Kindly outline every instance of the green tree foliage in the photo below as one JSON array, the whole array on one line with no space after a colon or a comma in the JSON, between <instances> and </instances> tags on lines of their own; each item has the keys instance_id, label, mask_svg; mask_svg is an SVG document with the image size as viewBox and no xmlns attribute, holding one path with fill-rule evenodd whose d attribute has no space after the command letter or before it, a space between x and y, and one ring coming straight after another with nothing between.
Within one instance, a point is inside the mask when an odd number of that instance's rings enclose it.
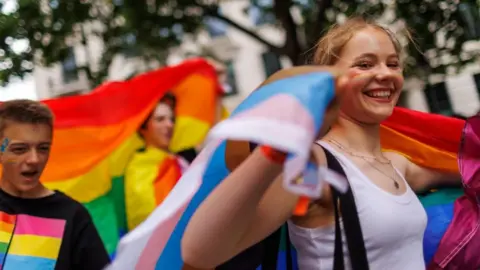
<instances>
[{"instance_id":1,"label":"green tree foliage","mask_svg":"<svg viewBox=\"0 0 480 270\"><path fill-rule=\"evenodd\" d=\"M273 14L277 20L279 27L283 28L286 32L287 37L284 45L279 51L280 53L288 56L295 64L301 64L309 61L312 50L321 36L332 24L336 23L339 15L347 17L357 14L362 14L367 17L376 18L382 15L387 6L381 1L373 1L357 0L353 1L343 0L283 0L272 1L258 0L251 0L253 6L257 6L263 10L265 14ZM301 21L295 20L292 13L292 9L298 10L301 15ZM265 3L271 2L270 6Z\"/></svg>"},{"instance_id":2,"label":"green tree foliage","mask_svg":"<svg viewBox=\"0 0 480 270\"><path fill-rule=\"evenodd\" d=\"M466 53L463 49L466 42L474 40L480 40L480 0L464 0L460 1L452 0L439 1L435 0L399 0L393 1L372 0L368 1L362 0L347 1L335 0L291 0L273 1L273 5L268 6L262 5L266 0L252 0L253 5L260 7L265 14L271 13L275 15L280 26L288 32L284 47L271 49L280 54L288 55L295 63L303 63L309 60L311 55L304 52L311 52L322 33L335 22L339 15L349 16L360 15L373 19L379 18L387 8L388 4L393 4L395 15L386 23L395 23L399 21L406 25L409 31L403 33L407 40L411 39L408 44L407 74L424 77L430 74L447 74L449 68L457 72L480 55L479 51ZM292 5L302 11L302 23L295 23L289 10Z\"/></svg>"},{"instance_id":3,"label":"green tree foliage","mask_svg":"<svg viewBox=\"0 0 480 270\"><path fill-rule=\"evenodd\" d=\"M32 72L34 64L49 66L66 58L72 45L77 44L87 44L90 37L99 38L105 46L99 68L92 68L96 65L89 60L90 51L85 48L86 62L76 68L85 71L93 86L100 83L107 74L109 66L114 56L119 53L134 53L148 60L155 59L161 60L165 58L166 49L179 44L183 37L184 33L193 33L203 25L203 14L202 9L189 3L194 1L149 1L127 0L18 0L16 8L12 11L0 13L0 83L4 85L17 76L21 78L26 74ZM19 51L17 46L19 42L27 43L27 50ZM8 0L0 0L1 9Z\"/></svg>"},{"instance_id":4,"label":"green tree foliage","mask_svg":"<svg viewBox=\"0 0 480 270\"><path fill-rule=\"evenodd\" d=\"M47 66L64 59L68 55L67 44L67 38L76 32L74 26L81 22L91 19L89 12L91 5L83 1L64 1L18 0L14 11L5 11L8 2L14 2L5 0L0 2L0 9L3 11L0 14L0 83L4 85L9 82L11 78L17 77L22 78L27 74L33 71L34 64L46 65ZM42 2L51 2L43 5ZM21 45L26 43L26 47Z\"/></svg>"},{"instance_id":5,"label":"green tree foliage","mask_svg":"<svg viewBox=\"0 0 480 270\"><path fill-rule=\"evenodd\" d=\"M350 16L356 14L361 14L375 18L381 15L386 8L386 2L378 0L251 0L250 8L255 7L260 9L263 17L274 17L274 24L287 32L284 46L275 46L255 31L221 14L217 0L150 0L146 1L130 0L17 0L17 8L12 11L0 13L0 83L5 85L13 78L22 77L32 71L34 63L47 66L66 58L69 46L76 43L87 44L89 37L94 36L103 42L105 47L99 69L92 68L92 62L76 67L85 71L93 86L105 78L110 63L115 55L128 52L133 53L147 60L155 59L161 62L165 59L168 48L178 45L186 33L195 33L204 26L205 18L213 18L241 31L279 55L286 55L296 64L304 63L320 35L341 15ZM402 20L411 28L418 48L410 47L409 69L416 74L445 73L447 66L461 67L476 56L462 53L462 47L466 41L480 38L480 21L478 17L478 0L446 0L442 1L426 0L396 0L396 20ZM27 49L20 51L11 46L20 40L27 44ZM438 61L445 53L453 56L450 62ZM437 41L440 31L448 42L442 43ZM294 18L292 10L296 10L301 19ZM7 0L0 0L1 9Z\"/></svg>"},{"instance_id":6,"label":"green tree foliage","mask_svg":"<svg viewBox=\"0 0 480 270\"><path fill-rule=\"evenodd\" d=\"M464 0L460 1L450 0L443 1L429 0L420 1L416 0L397 0L396 5L396 16L404 20L406 24L411 31L413 36L414 42L410 42L408 50L409 54L408 63L411 72L418 75L427 75L432 73L439 74L447 74L448 69L453 69L454 72L458 72L463 66L478 58L480 54L478 50L475 52L467 52L463 49L466 42L474 40L480 40L480 18L479 16L480 4L479 0Z\"/></svg>"}]
</instances>

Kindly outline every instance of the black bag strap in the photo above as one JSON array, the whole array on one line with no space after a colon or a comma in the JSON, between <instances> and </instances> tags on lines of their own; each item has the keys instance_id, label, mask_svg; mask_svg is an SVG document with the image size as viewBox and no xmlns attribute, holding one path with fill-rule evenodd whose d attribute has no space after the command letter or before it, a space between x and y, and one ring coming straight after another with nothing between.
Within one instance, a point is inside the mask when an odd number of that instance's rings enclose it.
<instances>
[{"instance_id":1,"label":"black bag strap","mask_svg":"<svg viewBox=\"0 0 480 270\"><path fill-rule=\"evenodd\" d=\"M365 245L358 214L353 194L350 187L345 194L342 194L333 188L331 188L334 207L335 221L335 238L334 261L334 270L345 270L341 228L340 225L340 212L342 217L345 235L347 242L352 269L359 270L368 270L369 268ZM320 145L324 150L326 157L328 168L337 173L345 177L347 175L334 155L324 147Z\"/></svg>"},{"instance_id":2,"label":"black bag strap","mask_svg":"<svg viewBox=\"0 0 480 270\"><path fill-rule=\"evenodd\" d=\"M262 263L262 270L270 270L268 269L276 270L277 268L277 259L280 246L281 237L282 231L282 227L279 228L279 229L269 236L264 240L264 246L265 248Z\"/></svg>"},{"instance_id":3,"label":"black bag strap","mask_svg":"<svg viewBox=\"0 0 480 270\"><path fill-rule=\"evenodd\" d=\"M344 230L351 261L352 269L357 270L369 270L369 267L363 235L353 194L350 187L344 195L333 188L331 188L334 207L335 223L334 270L345 270L342 236L340 222L340 213L343 219ZM264 246L264 254L262 262L262 270L276 270L276 265L281 235L281 228L259 244L263 242ZM327 165L329 169L345 177L346 174L336 157L327 149L320 145L324 151L326 156ZM286 230L286 250L287 270L293 270L293 257L291 251L291 243L288 234L288 226L286 222L285 226Z\"/></svg>"},{"instance_id":4,"label":"black bag strap","mask_svg":"<svg viewBox=\"0 0 480 270\"><path fill-rule=\"evenodd\" d=\"M288 223L285 223L285 230L286 236L285 234L286 248L286 265L287 269L285 270L294 270L293 263L294 265L293 261L292 246L289 235Z\"/></svg>"}]
</instances>

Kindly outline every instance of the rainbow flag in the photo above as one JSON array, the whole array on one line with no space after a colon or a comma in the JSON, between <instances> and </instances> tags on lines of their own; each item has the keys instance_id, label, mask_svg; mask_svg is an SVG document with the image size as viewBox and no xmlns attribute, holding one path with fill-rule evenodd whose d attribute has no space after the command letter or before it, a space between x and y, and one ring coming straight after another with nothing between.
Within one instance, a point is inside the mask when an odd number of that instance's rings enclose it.
<instances>
[{"instance_id":1,"label":"rainbow flag","mask_svg":"<svg viewBox=\"0 0 480 270\"><path fill-rule=\"evenodd\" d=\"M16 217L13 215L6 214L2 212L0 212L0 240L1 262L3 262L5 257L7 253L8 247L13 234L15 223Z\"/></svg>"},{"instance_id":2,"label":"rainbow flag","mask_svg":"<svg viewBox=\"0 0 480 270\"><path fill-rule=\"evenodd\" d=\"M136 131L147 116L153 109L161 97L169 90L177 97L176 123L171 150L175 152L194 147L202 143L207 133L216 120L219 113L221 89L218 82L215 69L203 59L193 59L176 66L167 67L141 75L127 81L106 83L87 95L83 95L42 101L51 108L55 116L54 136L50 159L41 180L48 188L60 190L83 204L89 211L109 253L114 254L121 235L127 231L124 192L124 176L127 165L137 149L143 146L142 140L137 136ZM152 192L154 187L150 185Z\"/></svg>"},{"instance_id":3,"label":"rainbow flag","mask_svg":"<svg viewBox=\"0 0 480 270\"><path fill-rule=\"evenodd\" d=\"M176 184L187 167L187 162L162 150L152 147L135 152L126 168L124 180L125 199L127 227L129 231L133 229L146 219L151 212L163 201Z\"/></svg>"},{"instance_id":4,"label":"rainbow flag","mask_svg":"<svg viewBox=\"0 0 480 270\"><path fill-rule=\"evenodd\" d=\"M457 160L457 156L462 136L462 130L466 121L439 115L419 112L397 107L392 116L383 123L381 127L381 137L382 147L387 151L395 151L405 156L415 163L424 167L455 173L459 172Z\"/></svg>"},{"instance_id":5,"label":"rainbow flag","mask_svg":"<svg viewBox=\"0 0 480 270\"><path fill-rule=\"evenodd\" d=\"M60 250L66 221L57 219L36 217L27 215L10 215L0 211L0 254L1 264L0 269L4 270L29 269L38 269L53 270Z\"/></svg>"},{"instance_id":6,"label":"rainbow flag","mask_svg":"<svg viewBox=\"0 0 480 270\"><path fill-rule=\"evenodd\" d=\"M428 218L428 222L424 238L424 256L428 270L452 269L478 269L480 265L480 259L478 252L480 245L480 204L478 200L478 195L480 191L480 138L480 115L473 116L466 121L458 119L406 110L402 109L397 109L393 116L385 123L385 127L397 130L397 134L391 133L382 133L382 141L385 137L384 145L388 148L399 152L410 158L414 162L423 166L455 173L459 172L462 178L463 188L445 188L433 191L426 195L421 195L420 199L426 210ZM404 138L396 144L395 139ZM395 137L399 132L404 136ZM406 142L410 144L405 147Z\"/></svg>"},{"instance_id":7,"label":"rainbow flag","mask_svg":"<svg viewBox=\"0 0 480 270\"><path fill-rule=\"evenodd\" d=\"M284 186L292 192L306 196L325 181L341 190L344 185L340 179L335 180L325 171L316 171L313 175L324 175L308 179L312 174L307 161L312 143L322 124L326 110L335 93L334 85L335 75L327 71L316 71L311 67L310 73L298 75L293 72L277 76L260 87L238 106L229 118L216 125L209 133L209 142L166 199L149 217L145 222L123 238L120 243L118 255L109 268L121 270L134 269L169 269L173 270L190 269L182 260L180 245L183 233L191 217L199 205L219 183L251 153L251 144L267 144L289 153L284 169ZM462 132L465 122L461 120L399 108L395 108L393 115L381 126L381 138L384 149L400 153L421 166L458 174L457 154L462 138ZM440 233L442 242L434 248L433 253L439 256L435 249L455 252L454 241L447 236L448 232L463 227L455 209L447 228ZM277 269L285 269L286 244L281 246ZM300 173L305 180L297 186L291 184ZM469 235L467 230L461 230L459 240ZM479 213L473 211L469 215L473 217Z\"/></svg>"}]
</instances>

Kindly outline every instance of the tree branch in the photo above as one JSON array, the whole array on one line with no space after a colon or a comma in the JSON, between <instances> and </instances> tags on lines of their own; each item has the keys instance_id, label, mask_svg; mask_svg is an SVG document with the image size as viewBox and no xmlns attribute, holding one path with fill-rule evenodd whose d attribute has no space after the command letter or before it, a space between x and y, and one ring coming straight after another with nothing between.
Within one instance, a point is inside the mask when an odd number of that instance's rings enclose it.
<instances>
[{"instance_id":1,"label":"tree branch","mask_svg":"<svg viewBox=\"0 0 480 270\"><path fill-rule=\"evenodd\" d=\"M195 5L203 9L205 15L211 17L218 19L233 27L261 43L268 47L272 51L278 54L284 54L283 48L277 46L268 41L253 31L225 16L218 12L218 7L210 7L196 2Z\"/></svg>"},{"instance_id":2,"label":"tree branch","mask_svg":"<svg viewBox=\"0 0 480 270\"><path fill-rule=\"evenodd\" d=\"M277 18L281 23L286 33L285 48L289 57L294 64L299 64L302 62L301 55L305 50L307 48L303 48L299 41L299 37L297 31L297 26L290 12L290 9L294 3L290 0L276 0L273 5L273 9Z\"/></svg>"},{"instance_id":3,"label":"tree branch","mask_svg":"<svg viewBox=\"0 0 480 270\"><path fill-rule=\"evenodd\" d=\"M308 35L309 39L308 44L309 47L313 47L317 42L325 28L327 19L326 16L326 10L332 7L333 3L333 0L317 0L316 11L316 18L313 35Z\"/></svg>"}]
</instances>

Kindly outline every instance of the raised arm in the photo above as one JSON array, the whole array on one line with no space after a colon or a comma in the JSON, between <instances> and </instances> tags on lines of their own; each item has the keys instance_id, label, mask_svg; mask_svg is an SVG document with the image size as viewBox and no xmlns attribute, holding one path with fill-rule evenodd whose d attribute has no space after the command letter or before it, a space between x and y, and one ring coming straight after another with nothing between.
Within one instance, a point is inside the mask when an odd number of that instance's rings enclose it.
<instances>
[{"instance_id":1,"label":"raised arm","mask_svg":"<svg viewBox=\"0 0 480 270\"><path fill-rule=\"evenodd\" d=\"M296 197L292 194L284 191L279 180L272 184L279 177L282 167L270 161L256 150L210 194L197 210L190 221L187 227L182 240L182 256L186 264L203 269L213 268L221 264L255 243L261 240L278 227L288 218L296 202ZM266 192L270 187L269 194L276 193L276 196L266 196Z\"/></svg>"},{"instance_id":2,"label":"raised arm","mask_svg":"<svg viewBox=\"0 0 480 270\"><path fill-rule=\"evenodd\" d=\"M182 240L182 255L185 262L189 265L203 269L211 269L223 263L266 237L280 227L291 216L298 199L297 196L284 190L280 173L282 168L279 164L274 163L267 158L257 149L232 173L222 182L202 204L191 219ZM314 145L316 158L321 163L325 164L325 157L320 147Z\"/></svg>"},{"instance_id":3,"label":"raised arm","mask_svg":"<svg viewBox=\"0 0 480 270\"><path fill-rule=\"evenodd\" d=\"M450 173L434 170L420 166L410 161L405 157L399 154L393 152L389 152L385 155L390 158L397 168L404 172L405 178L409 184L412 189L417 193L421 193L428 190L433 188L461 186L461 177L459 173Z\"/></svg>"},{"instance_id":4,"label":"raised arm","mask_svg":"<svg viewBox=\"0 0 480 270\"><path fill-rule=\"evenodd\" d=\"M462 185L461 181L461 177L459 173L449 173L430 169L419 166L416 164L409 161L407 164L406 177L414 190L414 191L419 192L423 192L433 188L448 187L459 187Z\"/></svg>"},{"instance_id":5,"label":"raised arm","mask_svg":"<svg viewBox=\"0 0 480 270\"><path fill-rule=\"evenodd\" d=\"M185 230L182 241L182 257L186 264L203 269L213 268L225 262L247 248L260 241L277 229L290 217L298 199L297 196L285 191L282 186L282 179L280 175L282 166L271 161L257 148L243 163L234 169L232 173L217 186L196 211ZM322 67L304 66L281 71L271 76L264 84L293 75L312 72L325 71L339 72L332 69ZM335 119L338 112L337 99L327 111L320 133L324 133ZM341 77L337 82L337 98L346 88L355 87L357 83L362 84L362 80L349 80L345 77ZM313 146L317 162L325 164L325 156L320 146Z\"/></svg>"}]
</instances>

